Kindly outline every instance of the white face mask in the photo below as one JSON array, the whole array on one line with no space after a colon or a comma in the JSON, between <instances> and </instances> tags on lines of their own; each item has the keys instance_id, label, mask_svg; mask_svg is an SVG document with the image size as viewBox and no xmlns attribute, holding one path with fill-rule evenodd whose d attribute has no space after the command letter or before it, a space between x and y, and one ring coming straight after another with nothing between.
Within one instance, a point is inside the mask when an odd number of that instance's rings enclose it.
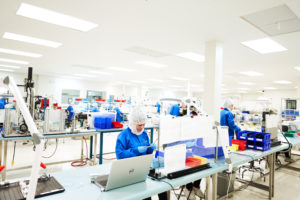
<instances>
[{"instance_id":1,"label":"white face mask","mask_svg":"<svg viewBox=\"0 0 300 200\"><path fill-rule=\"evenodd\" d=\"M144 129L144 127L139 133L136 128L136 124L129 123L129 127L132 133L139 136L140 135L143 133Z\"/></svg>"}]
</instances>

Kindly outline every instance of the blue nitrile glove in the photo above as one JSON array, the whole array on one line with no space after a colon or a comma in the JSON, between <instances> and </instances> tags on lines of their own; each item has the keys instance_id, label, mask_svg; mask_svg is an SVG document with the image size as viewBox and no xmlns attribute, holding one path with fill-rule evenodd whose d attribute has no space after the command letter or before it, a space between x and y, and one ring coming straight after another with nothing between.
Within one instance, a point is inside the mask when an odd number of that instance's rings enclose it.
<instances>
[{"instance_id":1,"label":"blue nitrile glove","mask_svg":"<svg viewBox=\"0 0 300 200\"><path fill-rule=\"evenodd\" d=\"M155 150L157 149L157 145L155 143L153 143L151 144L150 145L153 150Z\"/></svg>"},{"instance_id":2,"label":"blue nitrile glove","mask_svg":"<svg viewBox=\"0 0 300 200\"><path fill-rule=\"evenodd\" d=\"M145 153L147 151L148 147L146 146L139 146L138 148L138 152L141 153Z\"/></svg>"},{"instance_id":3,"label":"blue nitrile glove","mask_svg":"<svg viewBox=\"0 0 300 200\"><path fill-rule=\"evenodd\" d=\"M187 142L186 145L187 148L191 148L196 145L196 141L191 141L193 142Z\"/></svg>"}]
</instances>

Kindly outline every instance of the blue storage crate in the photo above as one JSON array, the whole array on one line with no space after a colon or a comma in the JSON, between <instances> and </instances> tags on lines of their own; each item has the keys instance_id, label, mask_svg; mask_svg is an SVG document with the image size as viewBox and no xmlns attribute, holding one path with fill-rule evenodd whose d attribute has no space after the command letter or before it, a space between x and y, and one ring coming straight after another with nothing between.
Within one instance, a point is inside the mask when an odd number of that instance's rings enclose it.
<instances>
[{"instance_id":1,"label":"blue storage crate","mask_svg":"<svg viewBox=\"0 0 300 200\"><path fill-rule=\"evenodd\" d=\"M271 139L271 133L264 133L256 132L255 138L256 136L255 141L260 142L266 143L270 143ZM258 135L262 135L264 137L262 138L257 138Z\"/></svg>"},{"instance_id":2,"label":"blue storage crate","mask_svg":"<svg viewBox=\"0 0 300 200\"><path fill-rule=\"evenodd\" d=\"M207 158L214 158L216 153L216 148L214 147L210 147L204 148L206 147L200 147L196 146L192 148L192 153L195 155ZM224 156L224 153L222 147L218 147L218 156Z\"/></svg>"},{"instance_id":3,"label":"blue storage crate","mask_svg":"<svg viewBox=\"0 0 300 200\"><path fill-rule=\"evenodd\" d=\"M248 133L252 132L250 131L245 130L243 131L238 132L237 136L239 140L247 140L247 137Z\"/></svg>"},{"instance_id":4,"label":"blue storage crate","mask_svg":"<svg viewBox=\"0 0 300 200\"><path fill-rule=\"evenodd\" d=\"M255 149L263 151L266 151L270 149L270 145L271 143L270 142L266 143L262 142L256 142L255 145Z\"/></svg>"},{"instance_id":5,"label":"blue storage crate","mask_svg":"<svg viewBox=\"0 0 300 200\"><path fill-rule=\"evenodd\" d=\"M255 142L253 141L247 141L247 143L246 147L249 149L255 149Z\"/></svg>"},{"instance_id":6,"label":"blue storage crate","mask_svg":"<svg viewBox=\"0 0 300 200\"><path fill-rule=\"evenodd\" d=\"M158 151L156 151L155 156L155 158L160 157L164 158L164 152ZM193 157L193 155L192 151L188 150L186 153L186 158L191 157Z\"/></svg>"},{"instance_id":7,"label":"blue storage crate","mask_svg":"<svg viewBox=\"0 0 300 200\"><path fill-rule=\"evenodd\" d=\"M94 119L94 127L97 129L105 129L106 127L106 122L104 117L102 116L96 116Z\"/></svg>"},{"instance_id":8,"label":"blue storage crate","mask_svg":"<svg viewBox=\"0 0 300 200\"><path fill-rule=\"evenodd\" d=\"M112 123L112 119L108 117L106 118L105 119L105 127L106 129L110 129L113 128Z\"/></svg>"},{"instance_id":9,"label":"blue storage crate","mask_svg":"<svg viewBox=\"0 0 300 200\"><path fill-rule=\"evenodd\" d=\"M203 144L203 138L198 138L196 141L196 145L200 147L204 147Z\"/></svg>"},{"instance_id":10,"label":"blue storage crate","mask_svg":"<svg viewBox=\"0 0 300 200\"><path fill-rule=\"evenodd\" d=\"M295 116L299 116L299 111L295 111Z\"/></svg>"}]
</instances>

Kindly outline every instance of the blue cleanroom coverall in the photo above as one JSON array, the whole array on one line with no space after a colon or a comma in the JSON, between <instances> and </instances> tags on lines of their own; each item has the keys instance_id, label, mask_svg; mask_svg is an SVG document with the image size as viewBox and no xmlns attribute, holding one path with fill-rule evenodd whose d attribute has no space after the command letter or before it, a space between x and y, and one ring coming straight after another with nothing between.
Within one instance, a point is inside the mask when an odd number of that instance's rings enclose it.
<instances>
[{"instance_id":1,"label":"blue cleanroom coverall","mask_svg":"<svg viewBox=\"0 0 300 200\"><path fill-rule=\"evenodd\" d=\"M139 135L133 134L130 129L131 128L126 128L128 129L123 130L118 136L116 144L116 150L115 148L117 159L122 159L126 158L139 156L153 153L153 149L150 147L149 138L145 130L141 135ZM149 146L149 147L145 153L139 153L138 148L140 146Z\"/></svg>"},{"instance_id":2,"label":"blue cleanroom coverall","mask_svg":"<svg viewBox=\"0 0 300 200\"><path fill-rule=\"evenodd\" d=\"M180 111L180 107L176 104L172 105L172 106L170 110L170 115L176 116L177 117L179 115Z\"/></svg>"},{"instance_id":3,"label":"blue cleanroom coverall","mask_svg":"<svg viewBox=\"0 0 300 200\"><path fill-rule=\"evenodd\" d=\"M116 112L116 121L118 122L122 122L123 118L122 114L119 108L117 107L114 108L114 109Z\"/></svg>"},{"instance_id":4,"label":"blue cleanroom coverall","mask_svg":"<svg viewBox=\"0 0 300 200\"><path fill-rule=\"evenodd\" d=\"M220 118L220 125L223 126L227 126L229 127L228 132L229 132L229 136L234 136L234 131L241 131L241 129L236 125L234 121L234 117L232 113L226 108L225 108L221 111Z\"/></svg>"},{"instance_id":5,"label":"blue cleanroom coverall","mask_svg":"<svg viewBox=\"0 0 300 200\"><path fill-rule=\"evenodd\" d=\"M0 98L0 109L4 109L6 104L7 104L4 98Z\"/></svg>"},{"instance_id":6,"label":"blue cleanroom coverall","mask_svg":"<svg viewBox=\"0 0 300 200\"><path fill-rule=\"evenodd\" d=\"M75 115L74 110L72 106L68 106L67 110L69 113L67 117L69 119L73 119Z\"/></svg>"},{"instance_id":7,"label":"blue cleanroom coverall","mask_svg":"<svg viewBox=\"0 0 300 200\"><path fill-rule=\"evenodd\" d=\"M93 107L91 110L91 112L100 112L98 108L97 107Z\"/></svg>"}]
</instances>

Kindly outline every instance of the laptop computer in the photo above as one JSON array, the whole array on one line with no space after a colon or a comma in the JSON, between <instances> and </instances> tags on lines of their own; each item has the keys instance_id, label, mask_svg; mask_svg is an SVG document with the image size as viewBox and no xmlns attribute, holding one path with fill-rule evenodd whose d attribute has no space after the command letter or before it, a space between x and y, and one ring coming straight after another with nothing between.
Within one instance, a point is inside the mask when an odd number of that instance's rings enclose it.
<instances>
[{"instance_id":1,"label":"laptop computer","mask_svg":"<svg viewBox=\"0 0 300 200\"><path fill-rule=\"evenodd\" d=\"M110 173L106 175L102 175L91 178L92 183L94 183L101 188L101 191L107 191L132 184L145 181L149 172L153 157L152 153L147 155L134 157L132 158L123 159L112 162L110 170Z\"/></svg>"}]
</instances>

